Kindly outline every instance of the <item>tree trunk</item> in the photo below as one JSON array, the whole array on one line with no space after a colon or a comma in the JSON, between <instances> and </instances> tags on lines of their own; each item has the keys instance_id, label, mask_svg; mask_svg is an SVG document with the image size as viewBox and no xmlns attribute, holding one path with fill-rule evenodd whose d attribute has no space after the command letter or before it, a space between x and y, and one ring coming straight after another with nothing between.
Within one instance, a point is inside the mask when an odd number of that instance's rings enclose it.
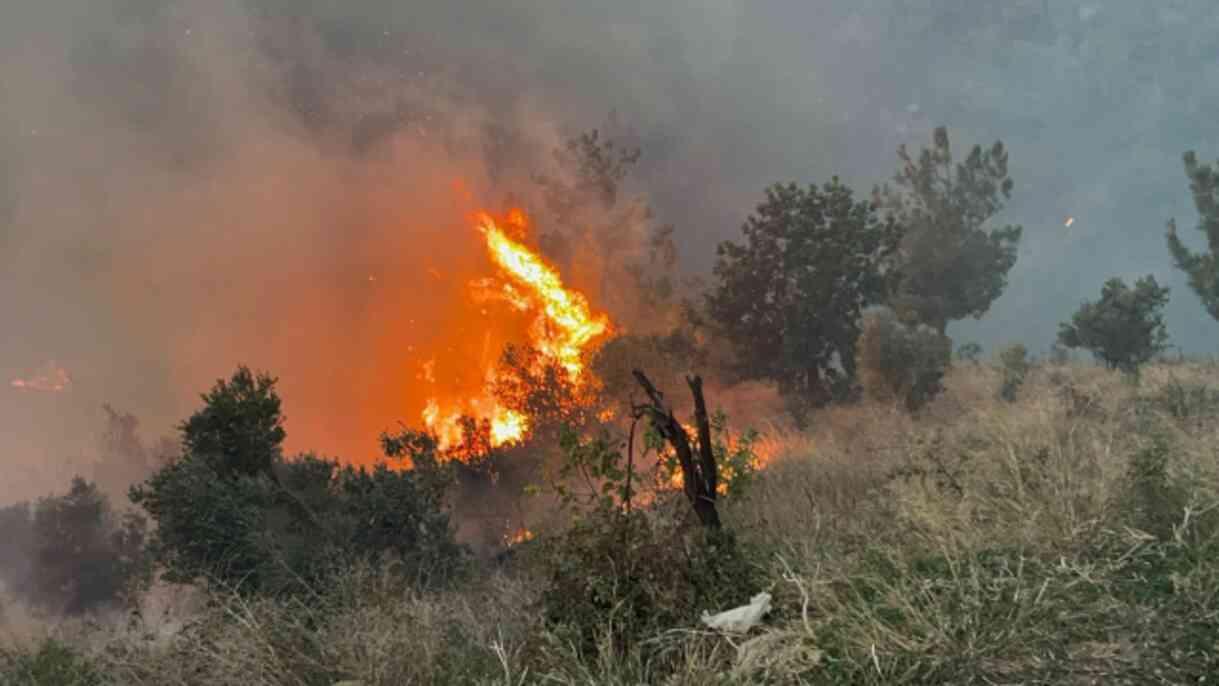
<instances>
[{"instance_id":1,"label":"tree trunk","mask_svg":"<svg viewBox=\"0 0 1219 686\"><path fill-rule=\"evenodd\" d=\"M702 390L702 380L698 375L686 378L694 400L696 429L698 437L698 455L696 460L686 429L676 419L672 410L664 403L663 394L657 390L642 371L633 369L633 375L648 396L650 403L633 407L635 417L647 416L660 434L673 448L682 471L684 493L703 526L712 529L721 529L721 524L715 502L717 494L718 474L711 444L709 420Z\"/></svg>"}]
</instances>

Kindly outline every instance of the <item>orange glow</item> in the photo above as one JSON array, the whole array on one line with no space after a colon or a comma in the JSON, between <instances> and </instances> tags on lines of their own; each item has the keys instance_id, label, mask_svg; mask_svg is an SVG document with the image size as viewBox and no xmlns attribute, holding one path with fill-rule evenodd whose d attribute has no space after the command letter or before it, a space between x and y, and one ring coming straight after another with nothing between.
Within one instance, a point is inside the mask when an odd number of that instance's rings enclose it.
<instances>
[{"instance_id":1,"label":"orange glow","mask_svg":"<svg viewBox=\"0 0 1219 686\"><path fill-rule=\"evenodd\" d=\"M533 317L526 334L528 344L540 352L543 362L558 363L573 381L579 381L584 371L583 359L591 344L611 330L609 321L605 314L594 315L584 294L566 288L557 270L522 242L528 231L528 219L522 210L514 209L508 212L502 224L520 238L511 237L488 213L479 213L476 226L483 236L487 253L498 272L495 276L475 279L468 284L471 301L488 306L503 302L515 315L528 314ZM472 418L478 423L486 422L492 447L522 441L530 429L529 418L502 406L494 397L493 390L496 380L495 351L490 350L490 335L488 331L480 371L483 382L480 391L455 399L429 398L421 415L425 426L437 435L440 447L446 449L461 444L463 439L462 417ZM422 374L429 382L435 382L433 367L425 363ZM488 308L479 311L484 317L489 315Z\"/></svg>"},{"instance_id":2,"label":"orange glow","mask_svg":"<svg viewBox=\"0 0 1219 686\"><path fill-rule=\"evenodd\" d=\"M10 381L10 387L21 390L44 392L60 392L66 390L71 385L71 378L67 371L57 365L54 361L50 361L34 373L24 378L15 378Z\"/></svg>"},{"instance_id":3,"label":"orange glow","mask_svg":"<svg viewBox=\"0 0 1219 686\"><path fill-rule=\"evenodd\" d=\"M505 544L509 547L532 540L534 536L533 532L526 528L522 528L509 535L505 535L504 540Z\"/></svg>"},{"instance_id":4,"label":"orange glow","mask_svg":"<svg viewBox=\"0 0 1219 686\"><path fill-rule=\"evenodd\" d=\"M752 457L747 468L753 471L762 471L777 459L784 451L784 439L759 436L750 446ZM720 463L716 490L719 495L727 495L728 485L737 474L732 466ZM676 490L681 490L684 485L684 478L680 468L675 468L661 485L661 488ZM691 443L691 448L696 450L697 430L695 426L683 422L682 425ZM735 436L727 436L726 447L731 452L735 452L740 446L739 438ZM666 445L665 452L669 453L672 449ZM807 443L806 449L811 451L811 443Z\"/></svg>"}]
</instances>

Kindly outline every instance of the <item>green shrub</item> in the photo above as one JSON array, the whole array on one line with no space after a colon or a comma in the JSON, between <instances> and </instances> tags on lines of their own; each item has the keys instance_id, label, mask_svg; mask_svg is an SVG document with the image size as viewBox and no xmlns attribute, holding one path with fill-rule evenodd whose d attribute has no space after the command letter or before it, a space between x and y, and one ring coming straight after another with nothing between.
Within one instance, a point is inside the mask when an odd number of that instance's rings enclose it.
<instances>
[{"instance_id":1,"label":"green shrub","mask_svg":"<svg viewBox=\"0 0 1219 686\"><path fill-rule=\"evenodd\" d=\"M716 611L745 603L759 589L759 572L749 563L731 532L685 527L676 519L652 512L599 507L581 516L566 533L540 541L534 553L546 584L540 601L547 626L591 653L606 640L620 651L638 647L642 641L669 629L695 626L702 611Z\"/></svg>"},{"instance_id":2,"label":"green shrub","mask_svg":"<svg viewBox=\"0 0 1219 686\"><path fill-rule=\"evenodd\" d=\"M1152 534L1162 540L1171 539L1174 525L1181 522L1188 497L1184 489L1174 482L1169 473L1172 445L1166 437L1159 433L1152 433L1150 443L1133 454L1127 471L1128 484L1125 504L1133 526Z\"/></svg>"},{"instance_id":3,"label":"green shrub","mask_svg":"<svg viewBox=\"0 0 1219 686\"><path fill-rule=\"evenodd\" d=\"M157 524L150 548L170 581L188 582L205 577L248 593L301 593L317 586L331 571L354 561L391 557L405 572L427 580L443 579L461 557L442 503L453 471L437 460L435 439L412 431L382 438L386 455L410 461L411 469L395 471L381 465L370 471L307 455L288 460L279 455L278 446L283 437L273 379L260 375L257 381L242 368L229 383L220 382L205 400L207 406L183 425L183 454L130 492L133 501L145 508Z\"/></svg>"},{"instance_id":4,"label":"green shrub","mask_svg":"<svg viewBox=\"0 0 1219 686\"><path fill-rule=\"evenodd\" d=\"M33 652L0 648L0 686L99 686L105 682L101 673L92 661L58 640L46 638Z\"/></svg>"},{"instance_id":5,"label":"green shrub","mask_svg":"<svg viewBox=\"0 0 1219 686\"><path fill-rule=\"evenodd\" d=\"M1024 382L1031 367L1026 348L1023 344L1013 344L1001 350L999 356L1002 377L999 395L1001 399L1011 402L1015 400L1019 388Z\"/></svg>"},{"instance_id":6,"label":"green shrub","mask_svg":"<svg viewBox=\"0 0 1219 686\"><path fill-rule=\"evenodd\" d=\"M546 625L587 652L609 644L617 651L639 649L642 641L668 629L695 624L701 612L744 603L758 590L760 576L729 531L690 525L688 505L681 492L672 489L673 467L663 455L650 479L628 463L607 436L583 442L571 431L564 433L564 462L555 487L565 508L573 513L572 525L561 533L538 540L529 557L546 584L540 599ZM724 439L722 414L713 422L717 462L725 479L725 493L740 495L747 469L737 461L752 459L752 437L733 445ZM591 484L589 493L578 493L569 483ZM659 438L652 434L644 443L658 450ZM731 474L733 464L743 471Z\"/></svg>"},{"instance_id":7,"label":"green shrub","mask_svg":"<svg viewBox=\"0 0 1219 686\"><path fill-rule=\"evenodd\" d=\"M881 401L900 401L907 410L914 411L922 407L943 390L942 380L951 360L951 342L948 337L925 326L911 328L901 324L889 309L878 309L866 314L858 344L858 363L859 375L866 395Z\"/></svg>"}]
</instances>

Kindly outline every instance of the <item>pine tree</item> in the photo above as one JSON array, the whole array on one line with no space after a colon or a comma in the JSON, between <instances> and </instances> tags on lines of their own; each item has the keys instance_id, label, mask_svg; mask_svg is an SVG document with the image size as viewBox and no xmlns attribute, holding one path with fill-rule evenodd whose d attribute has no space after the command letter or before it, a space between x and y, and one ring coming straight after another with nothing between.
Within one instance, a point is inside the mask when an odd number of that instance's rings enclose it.
<instances>
[{"instance_id":1,"label":"pine tree","mask_svg":"<svg viewBox=\"0 0 1219 686\"><path fill-rule=\"evenodd\" d=\"M1190 286L1200 298L1209 314L1219 321L1219 261L1215 258L1219 251L1219 170L1209 165L1198 163L1195 153L1191 151L1184 154L1184 163L1195 205L1201 218L1198 228L1207 237L1208 247L1207 252L1195 253L1181 241L1177 233L1175 219L1168 222L1167 237L1168 248L1178 268L1187 274Z\"/></svg>"}]
</instances>

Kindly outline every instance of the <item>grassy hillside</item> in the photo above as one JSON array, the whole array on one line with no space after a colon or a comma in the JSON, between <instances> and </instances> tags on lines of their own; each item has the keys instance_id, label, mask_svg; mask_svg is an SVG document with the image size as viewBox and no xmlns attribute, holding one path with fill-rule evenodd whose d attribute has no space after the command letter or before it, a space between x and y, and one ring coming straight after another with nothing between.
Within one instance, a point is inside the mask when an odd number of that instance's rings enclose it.
<instances>
[{"instance_id":1,"label":"grassy hillside","mask_svg":"<svg viewBox=\"0 0 1219 686\"><path fill-rule=\"evenodd\" d=\"M483 566L468 583L447 591L419 592L375 567L353 569L310 601L251 600L217 590L168 620L152 608L132 620L13 629L13 613L0 684L328 684L351 679L363 684L895 684L1114 684L1197 683L1219 670L1219 366L1199 363L1160 364L1145 369L1138 383L1095 367L1039 365L1009 403L999 398L1000 371L987 365L963 363L949 373L946 393L916 417L875 403L833 408L815 415L808 433L768 436L778 455L741 498L723 503L723 516L775 601L763 626L742 637L707 632L694 616L622 651L609 638L590 647L542 620L539 592L546 582L526 549L505 564ZM586 573L615 579L613 558Z\"/></svg>"}]
</instances>

